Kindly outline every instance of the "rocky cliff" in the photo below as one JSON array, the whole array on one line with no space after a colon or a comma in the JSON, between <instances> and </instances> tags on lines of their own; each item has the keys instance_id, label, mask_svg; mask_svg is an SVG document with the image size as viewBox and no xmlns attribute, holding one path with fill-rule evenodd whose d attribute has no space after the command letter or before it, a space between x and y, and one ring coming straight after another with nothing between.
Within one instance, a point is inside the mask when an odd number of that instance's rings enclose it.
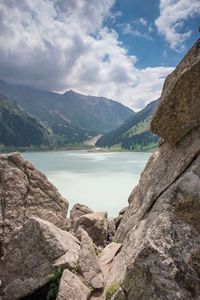
<instances>
[{"instance_id":1,"label":"rocky cliff","mask_svg":"<svg viewBox=\"0 0 200 300\"><path fill-rule=\"evenodd\" d=\"M129 299L200 299L200 227L199 223L200 205L200 125L199 121L200 109L200 41L199 39L180 63L172 74L167 77L163 89L160 103L153 118L151 126L152 131L164 139L159 149L152 155L141 176L138 186L134 189L129 198L129 206L124 215L116 234L116 240L123 243L122 250L116 258L112 268L109 283L117 282L120 286L119 291L113 296L113 300Z\"/></svg>"}]
</instances>

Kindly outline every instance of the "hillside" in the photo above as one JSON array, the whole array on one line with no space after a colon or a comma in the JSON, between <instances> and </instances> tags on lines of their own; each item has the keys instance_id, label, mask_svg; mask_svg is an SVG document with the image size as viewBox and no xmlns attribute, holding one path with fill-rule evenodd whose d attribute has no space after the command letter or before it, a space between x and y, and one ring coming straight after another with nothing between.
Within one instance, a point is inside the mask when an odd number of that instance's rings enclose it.
<instances>
[{"instance_id":1,"label":"hillside","mask_svg":"<svg viewBox=\"0 0 200 300\"><path fill-rule=\"evenodd\" d=\"M142 150L149 149L155 147L158 140L158 137L150 131L150 124L152 116L158 104L159 99L147 105L144 109L132 116L116 129L107 133L98 139L95 146L102 147L116 147L125 149L138 150Z\"/></svg>"},{"instance_id":2,"label":"hillside","mask_svg":"<svg viewBox=\"0 0 200 300\"><path fill-rule=\"evenodd\" d=\"M0 145L3 146L10 147L8 146L19 147L42 146L47 146L51 144L49 143L54 143L54 138L52 133L50 129L46 127L21 109L20 107L6 97L1 95L0 96Z\"/></svg>"},{"instance_id":3,"label":"hillside","mask_svg":"<svg viewBox=\"0 0 200 300\"><path fill-rule=\"evenodd\" d=\"M119 103L118 102L101 97L85 96L71 91L61 94L33 89L32 88L13 85L0 81L0 93L1 93L16 101L21 107L32 115L54 127L54 130L60 132L60 131L65 132L67 126L71 125L76 132L76 127L86 130L89 135L95 135L98 133L104 133L114 129L121 125L127 118L134 114L132 110Z\"/></svg>"}]
</instances>

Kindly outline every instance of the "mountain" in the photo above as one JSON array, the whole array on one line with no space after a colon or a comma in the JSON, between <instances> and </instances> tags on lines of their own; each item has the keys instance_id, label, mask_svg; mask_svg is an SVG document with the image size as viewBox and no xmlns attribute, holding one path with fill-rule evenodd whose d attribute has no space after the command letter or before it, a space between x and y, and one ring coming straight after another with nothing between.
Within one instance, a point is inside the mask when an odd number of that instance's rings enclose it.
<instances>
[{"instance_id":1,"label":"mountain","mask_svg":"<svg viewBox=\"0 0 200 300\"><path fill-rule=\"evenodd\" d=\"M38 90L28 87L13 85L0 81L0 92L17 102L23 109L32 115L45 122L54 129L55 132L59 134L60 130L64 134L68 130L68 126L71 126L72 131L76 132L77 129L86 130L88 135L96 135L99 133L104 133L114 129L121 125L126 119L134 114L132 110L115 101L101 97L86 96L70 91L63 94L60 94L52 92Z\"/></svg>"},{"instance_id":2,"label":"mountain","mask_svg":"<svg viewBox=\"0 0 200 300\"><path fill-rule=\"evenodd\" d=\"M143 150L153 148L156 144L158 140L158 137L150 131L150 122L153 114L158 104L159 100L156 100L147 105L146 107L126 120L123 124L114 130L107 133L98 139L95 146L102 147L118 147L126 149L137 150Z\"/></svg>"},{"instance_id":3,"label":"mountain","mask_svg":"<svg viewBox=\"0 0 200 300\"><path fill-rule=\"evenodd\" d=\"M8 147L10 146L17 147L22 147L39 146L43 145L46 146L51 144L54 140L53 134L52 134L51 130L42 124L37 120L25 112L16 104L3 95L0 95L0 145Z\"/></svg>"}]
</instances>

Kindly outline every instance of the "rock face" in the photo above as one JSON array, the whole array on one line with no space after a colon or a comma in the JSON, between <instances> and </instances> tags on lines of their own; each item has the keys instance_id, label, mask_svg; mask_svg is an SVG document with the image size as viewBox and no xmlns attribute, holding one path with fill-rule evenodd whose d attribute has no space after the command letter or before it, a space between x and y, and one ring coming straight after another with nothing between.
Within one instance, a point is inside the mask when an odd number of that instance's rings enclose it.
<instances>
[{"instance_id":1,"label":"rock face","mask_svg":"<svg viewBox=\"0 0 200 300\"><path fill-rule=\"evenodd\" d=\"M155 133L164 138L164 140L173 144L179 141L189 132L200 125L200 116L199 112L200 94L200 38L172 73L166 79L160 101L158 107L151 124L151 130Z\"/></svg>"},{"instance_id":2,"label":"rock face","mask_svg":"<svg viewBox=\"0 0 200 300\"><path fill-rule=\"evenodd\" d=\"M6 155L0 155L0 193L1 197L0 208L0 239L1 243L7 239L17 227L21 226L29 217L34 216L39 217L52 223L61 228L66 228L66 217L68 206L68 202L63 199L55 187L47 180L46 176L37 170L30 162L26 161L17 153L13 153Z\"/></svg>"},{"instance_id":3,"label":"rock face","mask_svg":"<svg viewBox=\"0 0 200 300\"><path fill-rule=\"evenodd\" d=\"M114 259L117 254L120 250L122 246L122 244L120 243L113 243L113 242L109 244L103 249L99 259L99 262L104 275L105 281L107 281L108 280L110 275L109 273Z\"/></svg>"},{"instance_id":4,"label":"rock face","mask_svg":"<svg viewBox=\"0 0 200 300\"><path fill-rule=\"evenodd\" d=\"M107 213L103 212L99 212L95 213L92 213L83 215L79 218L77 220L75 223L74 228L75 232L77 230L79 226L85 230L93 241L97 246L101 246L105 244L104 243L107 237L108 231L109 222L107 218Z\"/></svg>"},{"instance_id":5,"label":"rock face","mask_svg":"<svg viewBox=\"0 0 200 300\"><path fill-rule=\"evenodd\" d=\"M85 205L78 203L74 205L70 212L70 216L71 222L72 224L71 225L73 229L74 225L79 218L83 215L91 213L93 213L93 212L90 208Z\"/></svg>"},{"instance_id":6,"label":"rock face","mask_svg":"<svg viewBox=\"0 0 200 300\"><path fill-rule=\"evenodd\" d=\"M76 300L80 299L81 300L85 300L89 299L90 293L91 295L91 290L82 283L81 281L75 274L68 270L65 270L61 278L58 294L56 300Z\"/></svg>"},{"instance_id":7,"label":"rock face","mask_svg":"<svg viewBox=\"0 0 200 300\"><path fill-rule=\"evenodd\" d=\"M72 268L76 263L77 265L80 249L80 243L76 238L66 231L60 229L47 221L42 220L38 218L30 218L25 224L16 231L8 243L5 256L1 259L0 266L0 277L2 284L1 289L1 295L3 295L3 300L13 300L22 298L32 293L39 288L45 285L49 280L49 276L55 269L54 265L65 265L65 267ZM62 258L61 262L57 261Z\"/></svg>"},{"instance_id":8,"label":"rock face","mask_svg":"<svg viewBox=\"0 0 200 300\"><path fill-rule=\"evenodd\" d=\"M78 263L78 268L80 273L88 284L94 289L102 289L104 286L104 280L102 272L98 261L97 258L93 244L93 242L89 236L86 231L81 228L79 228L76 234L76 235L79 239L81 243L81 248Z\"/></svg>"},{"instance_id":9,"label":"rock face","mask_svg":"<svg viewBox=\"0 0 200 300\"><path fill-rule=\"evenodd\" d=\"M159 134L165 141L151 157L143 172L138 186L134 189L129 198L129 206L124 215L115 236L115 240L123 243L122 249L114 260L109 278L108 287L117 282L120 287L112 296L112 300L153 299L162 300L166 299L183 300L191 299L195 300L200 299L200 227L199 223L200 207L200 115L200 74L199 70L200 42L199 40L182 61L175 71L166 80L161 98L161 102L152 121L152 127L155 133Z\"/></svg>"},{"instance_id":10,"label":"rock face","mask_svg":"<svg viewBox=\"0 0 200 300\"><path fill-rule=\"evenodd\" d=\"M127 209L127 207L124 208L120 210L122 211L120 211L118 216L114 219L116 230L119 226L123 216Z\"/></svg>"}]
</instances>

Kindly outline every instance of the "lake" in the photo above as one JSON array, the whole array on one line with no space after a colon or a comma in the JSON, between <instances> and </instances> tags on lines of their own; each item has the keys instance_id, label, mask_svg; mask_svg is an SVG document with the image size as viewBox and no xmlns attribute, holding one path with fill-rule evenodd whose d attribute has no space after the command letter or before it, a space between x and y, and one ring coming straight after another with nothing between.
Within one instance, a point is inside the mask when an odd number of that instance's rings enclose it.
<instances>
[{"instance_id":1,"label":"lake","mask_svg":"<svg viewBox=\"0 0 200 300\"><path fill-rule=\"evenodd\" d=\"M151 153L122 152L100 153L94 153L80 150L78 151L39 152L23 153L24 158L31 161L38 169L45 173L48 178L58 189L62 196L68 200L71 208L77 202L87 205L95 211L107 211L110 216L117 216L119 211L128 204L127 200L134 186L138 183L139 177Z\"/></svg>"}]
</instances>

